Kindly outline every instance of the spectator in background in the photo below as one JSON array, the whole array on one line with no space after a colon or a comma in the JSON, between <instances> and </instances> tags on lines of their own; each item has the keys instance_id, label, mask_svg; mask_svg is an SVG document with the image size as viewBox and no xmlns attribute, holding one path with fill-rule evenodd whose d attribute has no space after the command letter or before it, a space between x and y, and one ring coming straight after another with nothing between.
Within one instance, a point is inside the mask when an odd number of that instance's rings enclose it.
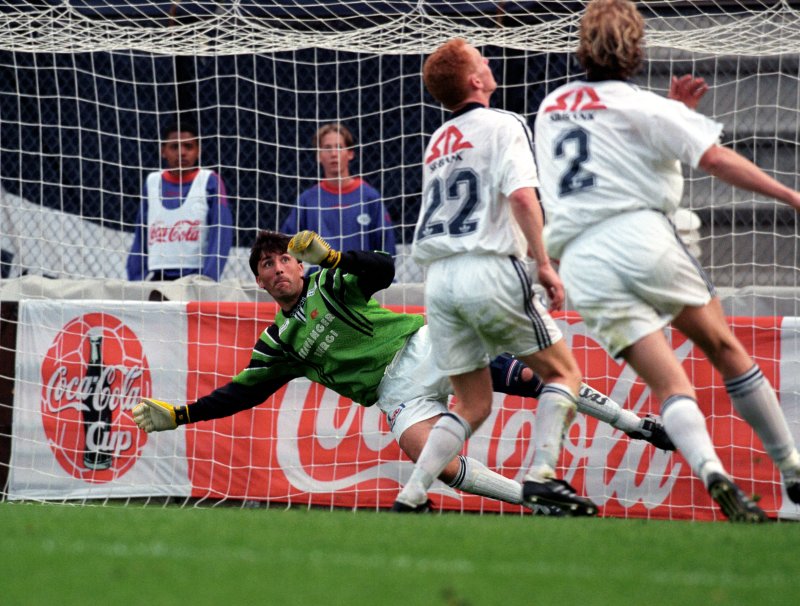
<instances>
[{"instance_id":1,"label":"spectator in background","mask_svg":"<svg viewBox=\"0 0 800 606\"><path fill-rule=\"evenodd\" d=\"M161 156L166 161L167 169L150 173L145 182L140 210L130 254L127 261L128 280L174 280L186 275L201 274L218 281L224 269L232 242L232 217L227 200L224 182L214 171L198 167L200 144L196 125L184 121L168 125L162 132Z\"/></svg>"},{"instance_id":2,"label":"spectator in background","mask_svg":"<svg viewBox=\"0 0 800 606\"><path fill-rule=\"evenodd\" d=\"M304 230L315 231L336 250L379 250L395 256L395 235L390 218L380 198L380 193L358 176L351 175L349 165L355 156L355 141L351 132L343 124L331 123L318 128L313 141L313 146L317 152L317 159L322 168L323 178L318 184L302 192L296 205L283 223L281 231L285 233L293 233Z\"/></svg>"}]
</instances>

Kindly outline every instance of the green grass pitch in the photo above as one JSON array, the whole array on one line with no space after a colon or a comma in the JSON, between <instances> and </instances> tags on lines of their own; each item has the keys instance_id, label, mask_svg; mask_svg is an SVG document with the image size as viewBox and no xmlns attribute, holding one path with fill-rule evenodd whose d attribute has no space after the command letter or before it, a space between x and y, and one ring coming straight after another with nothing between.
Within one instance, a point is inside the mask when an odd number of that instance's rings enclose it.
<instances>
[{"instance_id":1,"label":"green grass pitch","mask_svg":"<svg viewBox=\"0 0 800 606\"><path fill-rule=\"evenodd\" d=\"M798 563L800 524L785 522L754 526L699 522L604 519L563 519L505 515L439 514L404 516L386 512L266 509L88 506L4 503L0 505L0 603L7 605L238 605L427 605L464 606L519 604L542 605L762 605L798 604Z\"/></svg>"}]
</instances>

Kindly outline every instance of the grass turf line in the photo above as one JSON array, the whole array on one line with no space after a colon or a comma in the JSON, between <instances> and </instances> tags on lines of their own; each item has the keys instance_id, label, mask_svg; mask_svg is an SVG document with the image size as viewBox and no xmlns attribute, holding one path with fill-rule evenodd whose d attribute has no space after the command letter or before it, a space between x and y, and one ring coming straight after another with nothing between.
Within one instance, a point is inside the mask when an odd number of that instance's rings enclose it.
<instances>
[{"instance_id":1,"label":"grass turf line","mask_svg":"<svg viewBox=\"0 0 800 606\"><path fill-rule=\"evenodd\" d=\"M490 604L627 604L668 605L796 604L796 558L800 527L796 522L754 526L713 523L604 519L570 519L458 514L400 516L388 512L262 509L88 506L0 503L0 560L3 564L0 597L3 604L148 604L348 604L391 605L436 604L464 606Z\"/></svg>"}]
</instances>

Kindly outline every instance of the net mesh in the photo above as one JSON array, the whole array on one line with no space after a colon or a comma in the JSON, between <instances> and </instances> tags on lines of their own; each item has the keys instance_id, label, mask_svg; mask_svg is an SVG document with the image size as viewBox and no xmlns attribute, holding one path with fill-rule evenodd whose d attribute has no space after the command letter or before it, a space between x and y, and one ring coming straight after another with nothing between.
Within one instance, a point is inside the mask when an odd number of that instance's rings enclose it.
<instances>
[{"instance_id":1,"label":"net mesh","mask_svg":"<svg viewBox=\"0 0 800 606\"><path fill-rule=\"evenodd\" d=\"M451 36L463 36L489 57L500 86L494 104L527 116L532 126L539 103L546 93L581 73L572 56L582 2L293 1L173 2L62 0L31 2L0 1L0 155L2 190L0 201L1 294L4 302L61 298L83 306L88 301L128 300L231 301L259 305L269 300L255 288L246 257L257 230L280 228L302 192L322 178L312 135L325 122L344 122L358 140L351 169L378 190L394 225L398 279L381 300L405 310L422 304L422 271L409 260L408 250L419 207L422 155L428 137L446 116L425 91L419 75L425 55ZM647 23L648 62L635 82L666 95L671 75L689 73L704 77L711 88L698 109L724 124L724 142L791 187L798 188L800 12L792 1L697 1L639 2ZM151 285L126 282L125 268L147 173L162 168L159 131L178 115L191 115L200 127L202 165L216 171L226 184L234 226L234 243L220 284ZM688 170L683 205L689 211L682 231L722 295L729 315L773 318L797 315L798 256L795 212ZM225 439L254 431L246 421L197 430L225 438L216 447L228 455L189 449L189 457L231 474L250 463L232 459ZM86 310L59 311L65 322L49 330L47 347L32 341L28 351L7 340L2 380L14 386L29 380L41 391L42 373L21 378L14 366L13 351L35 364L69 318ZM734 437L732 414L725 395L710 391L707 399L713 424ZM221 363L206 372L214 379L176 396L187 401L224 382L239 368ZM612 361L586 375L608 393L625 385ZM1 404L0 438L10 452L13 402L10 395ZM357 492L374 504L397 484L377 478ZM243 366L257 330L228 345ZM179 360L197 359L197 334L188 326ZM4 341L38 326L33 316L27 326L6 320ZM782 348L778 339L762 363L779 368ZM312 436L285 438L259 434L253 453L271 439L315 442ZM221 326L236 311L198 311ZM219 360L223 339L217 328L213 332L211 359ZM209 496L247 499L247 489L215 492ZM693 516L691 504L673 502L675 517ZM164 362L158 373L175 376L187 368ZM53 463L44 476L58 486L62 468ZM639 485L636 467L627 462L625 481ZM573 472L580 477L592 466L577 457ZM367 418L372 437L383 441L378 421ZM592 358L600 350L588 339L578 340ZM336 476L336 464L324 459L318 468ZM764 486L778 496L780 485L772 475ZM290 493L313 502L307 485ZM796 397L787 378L780 379L788 399ZM266 470L283 465L272 458L259 464ZM515 453L512 437L499 450ZM758 443L747 443L746 453L760 452ZM332 489L328 503L343 503ZM747 334L760 335L767 329L754 327ZM506 457L524 463L523 453ZM639 401L643 413L654 405ZM142 323L143 311L129 321ZM154 338L159 347L172 340Z\"/></svg>"}]
</instances>

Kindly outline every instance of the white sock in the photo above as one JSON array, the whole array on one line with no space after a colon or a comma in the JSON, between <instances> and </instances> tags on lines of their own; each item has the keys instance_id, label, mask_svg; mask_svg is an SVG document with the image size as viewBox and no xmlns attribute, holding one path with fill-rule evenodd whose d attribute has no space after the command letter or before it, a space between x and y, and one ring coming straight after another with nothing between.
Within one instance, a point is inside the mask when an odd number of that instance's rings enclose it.
<instances>
[{"instance_id":1,"label":"white sock","mask_svg":"<svg viewBox=\"0 0 800 606\"><path fill-rule=\"evenodd\" d=\"M458 456L461 467L458 476L450 483L451 487L476 495L489 497L514 504L520 504L522 500L522 485L491 470L475 459L464 456Z\"/></svg>"},{"instance_id":2,"label":"white sock","mask_svg":"<svg viewBox=\"0 0 800 606\"><path fill-rule=\"evenodd\" d=\"M582 382L577 403L577 410L582 413L593 417L627 433L640 430L641 418L633 412L623 408L609 397L599 392L586 384Z\"/></svg>"},{"instance_id":3,"label":"white sock","mask_svg":"<svg viewBox=\"0 0 800 606\"><path fill-rule=\"evenodd\" d=\"M794 481L800 481L800 452L799 454L796 448L791 454L781 461L777 462L779 468L784 478Z\"/></svg>"},{"instance_id":4,"label":"white sock","mask_svg":"<svg viewBox=\"0 0 800 606\"><path fill-rule=\"evenodd\" d=\"M410 478L397 497L397 501L410 506L416 506L424 503L427 499L427 492L433 482L441 473L447 465L461 450L471 431L469 423L458 415L452 412L448 412L443 415L432 428Z\"/></svg>"},{"instance_id":5,"label":"white sock","mask_svg":"<svg viewBox=\"0 0 800 606\"><path fill-rule=\"evenodd\" d=\"M661 414L665 429L668 435L689 464L693 472L707 485L706 479L709 473L715 472L728 475L715 451L714 447L706 427L706 421L695 400L687 396L675 395L668 398L662 403Z\"/></svg>"},{"instance_id":6,"label":"white sock","mask_svg":"<svg viewBox=\"0 0 800 606\"><path fill-rule=\"evenodd\" d=\"M532 465L524 479L528 481L541 481L555 476L555 471L560 454L564 435L567 427L571 421L577 406L575 398L567 386L551 383L544 387L539 399L535 417L533 436L535 452Z\"/></svg>"},{"instance_id":7,"label":"white sock","mask_svg":"<svg viewBox=\"0 0 800 606\"><path fill-rule=\"evenodd\" d=\"M725 385L734 407L745 421L749 424L760 438L767 453L777 465L783 462L795 452L795 443L772 386L756 364L749 371L740 376L725 381Z\"/></svg>"}]
</instances>

